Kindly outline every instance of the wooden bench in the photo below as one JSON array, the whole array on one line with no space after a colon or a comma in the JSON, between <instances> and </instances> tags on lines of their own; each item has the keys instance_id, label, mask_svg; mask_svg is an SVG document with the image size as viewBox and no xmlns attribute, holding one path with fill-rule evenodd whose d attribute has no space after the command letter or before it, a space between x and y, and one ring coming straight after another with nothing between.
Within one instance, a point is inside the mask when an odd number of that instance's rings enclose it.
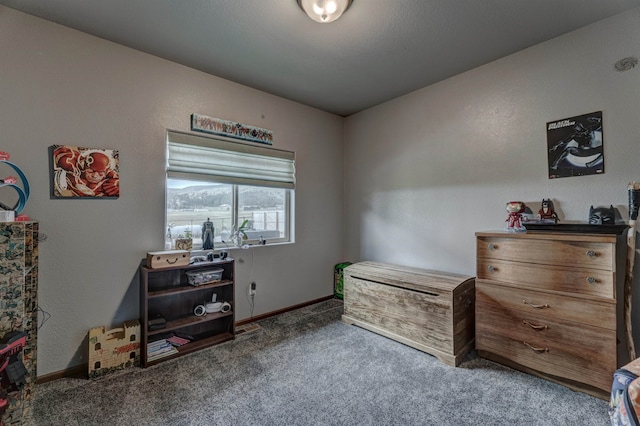
<instances>
[{"instance_id":1,"label":"wooden bench","mask_svg":"<svg viewBox=\"0 0 640 426\"><path fill-rule=\"evenodd\" d=\"M358 262L344 269L344 313L341 319L346 323L356 325L433 355L448 365L457 366L474 344L474 324L475 278L463 275L373 262Z\"/></svg>"}]
</instances>

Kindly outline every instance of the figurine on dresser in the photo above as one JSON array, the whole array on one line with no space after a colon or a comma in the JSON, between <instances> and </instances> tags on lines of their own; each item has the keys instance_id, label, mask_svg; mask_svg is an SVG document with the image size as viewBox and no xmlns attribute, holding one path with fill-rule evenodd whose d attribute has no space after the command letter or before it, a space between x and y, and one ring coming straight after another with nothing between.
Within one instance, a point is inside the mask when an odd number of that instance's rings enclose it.
<instances>
[{"instance_id":1,"label":"figurine on dresser","mask_svg":"<svg viewBox=\"0 0 640 426\"><path fill-rule=\"evenodd\" d=\"M541 208L538 212L537 219L539 220L550 221L554 223L558 222L558 217L553 208L552 203L550 199L543 199L541 204Z\"/></svg>"},{"instance_id":2,"label":"figurine on dresser","mask_svg":"<svg viewBox=\"0 0 640 426\"><path fill-rule=\"evenodd\" d=\"M508 218L504 221L507 222L507 226L506 230L510 232L519 232L527 230L522 226L523 217L526 207L525 203L521 201L511 201L506 204L506 209L508 213Z\"/></svg>"},{"instance_id":3,"label":"figurine on dresser","mask_svg":"<svg viewBox=\"0 0 640 426\"><path fill-rule=\"evenodd\" d=\"M589 224L596 225L611 225L615 224L615 210L612 204L609 208L603 207L599 207L595 208L591 205L589 212Z\"/></svg>"}]
</instances>

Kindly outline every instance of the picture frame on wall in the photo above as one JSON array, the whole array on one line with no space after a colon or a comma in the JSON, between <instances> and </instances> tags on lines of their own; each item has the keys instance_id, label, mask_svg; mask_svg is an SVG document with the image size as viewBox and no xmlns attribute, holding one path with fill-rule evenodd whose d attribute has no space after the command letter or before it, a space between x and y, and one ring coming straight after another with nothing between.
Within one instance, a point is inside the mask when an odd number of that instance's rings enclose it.
<instances>
[{"instance_id":1,"label":"picture frame on wall","mask_svg":"<svg viewBox=\"0 0 640 426\"><path fill-rule=\"evenodd\" d=\"M119 151L112 149L89 148L67 145L51 145L49 149L49 157L51 186L51 199L82 199L93 198L114 199L119 197L120 182L119 177Z\"/></svg>"},{"instance_id":2,"label":"picture frame on wall","mask_svg":"<svg viewBox=\"0 0 640 426\"><path fill-rule=\"evenodd\" d=\"M602 110L593 113L547 122L547 146L549 179L598 174L604 174L604 153L602 119Z\"/></svg>"}]
</instances>

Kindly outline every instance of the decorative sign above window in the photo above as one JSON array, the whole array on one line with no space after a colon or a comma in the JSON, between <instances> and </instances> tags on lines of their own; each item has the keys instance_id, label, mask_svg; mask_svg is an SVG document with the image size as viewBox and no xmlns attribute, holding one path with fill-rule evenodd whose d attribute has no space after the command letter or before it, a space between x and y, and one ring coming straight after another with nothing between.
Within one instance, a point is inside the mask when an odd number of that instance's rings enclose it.
<instances>
[{"instance_id":1,"label":"decorative sign above window","mask_svg":"<svg viewBox=\"0 0 640 426\"><path fill-rule=\"evenodd\" d=\"M191 130L220 135L249 141L272 145L273 141L273 132L269 130L239 123L220 119L193 113L191 116Z\"/></svg>"}]
</instances>

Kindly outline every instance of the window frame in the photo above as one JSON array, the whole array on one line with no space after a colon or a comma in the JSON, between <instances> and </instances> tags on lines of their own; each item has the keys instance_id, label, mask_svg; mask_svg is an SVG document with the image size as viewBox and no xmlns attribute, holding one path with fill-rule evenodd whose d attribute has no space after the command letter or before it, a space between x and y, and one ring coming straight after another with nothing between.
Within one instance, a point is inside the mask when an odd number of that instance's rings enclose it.
<instances>
[{"instance_id":1,"label":"window frame","mask_svg":"<svg viewBox=\"0 0 640 426\"><path fill-rule=\"evenodd\" d=\"M249 238L243 242L250 245L294 243L294 228L295 170L295 153L266 147L249 145L239 141L219 136L212 137L168 130L166 140L165 195L165 220L164 230L168 229L168 201L169 179L185 180L230 185L232 194L231 215L232 222L236 227L240 225L242 216L239 203L239 187L271 188L284 191L284 209L285 214L282 237L261 239L259 233L257 238ZM215 145L222 144L234 152L249 152L258 157L261 153L268 154L264 157L273 156L277 158L283 156L292 158L291 163L293 168L292 177L292 182L288 183L250 180L222 177L197 173L190 173L184 169L177 171L170 170L170 146L171 142L188 144L192 141L194 146L201 147L206 146L209 141ZM229 248L234 248L230 242L222 240L222 246L219 241L214 250ZM203 251L202 249L194 248L192 252Z\"/></svg>"}]
</instances>

